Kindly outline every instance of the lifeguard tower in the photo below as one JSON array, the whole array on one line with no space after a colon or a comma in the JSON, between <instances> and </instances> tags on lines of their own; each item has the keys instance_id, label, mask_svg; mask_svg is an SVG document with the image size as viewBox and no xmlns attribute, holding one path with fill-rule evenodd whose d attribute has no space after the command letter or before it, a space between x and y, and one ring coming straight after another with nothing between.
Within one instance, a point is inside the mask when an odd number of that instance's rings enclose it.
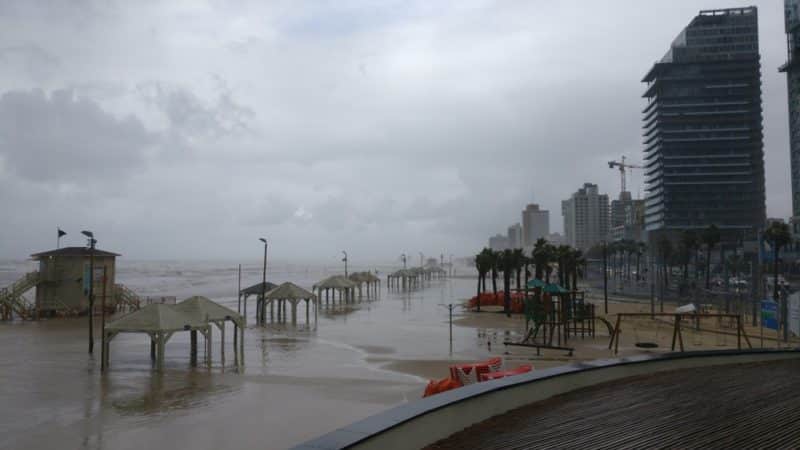
<instances>
[{"instance_id":1,"label":"lifeguard tower","mask_svg":"<svg viewBox=\"0 0 800 450\"><path fill-rule=\"evenodd\" d=\"M7 320L12 318L12 312L22 319L34 319L40 316L67 315L85 314L89 312L89 279L93 279L93 289L95 312L99 312L104 299L107 310L117 310L120 306L139 309L139 297L122 285L115 283L115 259L119 254L102 250L83 247L66 247L58 249L32 254L31 258L39 262L39 270L28 273L7 288L0 290L0 306L3 318ZM23 294L36 287L35 303L32 305L25 301ZM93 263L94 276L90 278L90 267Z\"/></svg>"}]
</instances>

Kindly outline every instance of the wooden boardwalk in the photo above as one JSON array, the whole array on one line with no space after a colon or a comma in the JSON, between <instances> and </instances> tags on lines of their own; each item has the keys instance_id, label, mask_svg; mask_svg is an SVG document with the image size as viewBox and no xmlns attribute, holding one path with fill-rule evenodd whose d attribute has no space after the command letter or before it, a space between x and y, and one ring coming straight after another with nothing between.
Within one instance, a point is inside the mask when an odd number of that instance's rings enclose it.
<instances>
[{"instance_id":1,"label":"wooden boardwalk","mask_svg":"<svg viewBox=\"0 0 800 450\"><path fill-rule=\"evenodd\" d=\"M499 449L578 448L582 449L659 448L800 448L800 360L680 370L608 383L575 391L526 406L477 424L432 445L429 449L462 449L466 448Z\"/></svg>"}]
</instances>

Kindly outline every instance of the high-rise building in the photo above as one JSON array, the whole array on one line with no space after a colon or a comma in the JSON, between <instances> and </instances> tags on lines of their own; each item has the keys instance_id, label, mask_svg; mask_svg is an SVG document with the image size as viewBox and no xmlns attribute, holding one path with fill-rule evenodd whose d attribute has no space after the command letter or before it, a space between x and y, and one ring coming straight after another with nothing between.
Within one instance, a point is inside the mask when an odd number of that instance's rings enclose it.
<instances>
[{"instance_id":1,"label":"high-rise building","mask_svg":"<svg viewBox=\"0 0 800 450\"><path fill-rule=\"evenodd\" d=\"M735 233L741 237L745 230L753 231L764 226L765 218L765 198L760 67L757 7L701 11L675 39L666 55L649 70L642 81L648 83L644 96L649 101L644 111L644 159L647 194L645 201L645 225L649 235L707 227L713 223L725 233Z\"/></svg>"},{"instance_id":2,"label":"high-rise building","mask_svg":"<svg viewBox=\"0 0 800 450\"><path fill-rule=\"evenodd\" d=\"M488 245L491 250L500 251L504 250L508 248L508 237L500 234L495 235L489 238Z\"/></svg>"},{"instance_id":3,"label":"high-rise building","mask_svg":"<svg viewBox=\"0 0 800 450\"><path fill-rule=\"evenodd\" d=\"M608 238L609 228L609 202L607 194L599 194L597 184L586 183L577 192L573 193L570 199L562 201L562 214L564 221L564 228L566 244L585 251L604 240Z\"/></svg>"},{"instance_id":4,"label":"high-rise building","mask_svg":"<svg viewBox=\"0 0 800 450\"><path fill-rule=\"evenodd\" d=\"M507 231L508 247L512 249L523 248L522 229L521 225L519 223L515 223L509 227Z\"/></svg>"},{"instance_id":5,"label":"high-rise building","mask_svg":"<svg viewBox=\"0 0 800 450\"><path fill-rule=\"evenodd\" d=\"M533 246L538 239L546 237L550 233L549 222L549 211L540 209L539 204L528 204L522 212L522 222L523 244L526 247Z\"/></svg>"},{"instance_id":6,"label":"high-rise building","mask_svg":"<svg viewBox=\"0 0 800 450\"><path fill-rule=\"evenodd\" d=\"M644 200L633 199L630 192L624 191L620 193L619 198L611 201L610 235L610 239L615 241L622 240L629 240L640 241L644 240L643 234L644 222L643 224L644 212Z\"/></svg>"},{"instance_id":7,"label":"high-rise building","mask_svg":"<svg viewBox=\"0 0 800 450\"><path fill-rule=\"evenodd\" d=\"M800 0L785 0L785 29L787 36L787 43L788 51L787 62L779 70L786 73L787 79L789 115L790 145L792 208L794 218L800 218ZM793 224L793 230L796 234L800 229L796 226L800 221L794 219Z\"/></svg>"}]
</instances>

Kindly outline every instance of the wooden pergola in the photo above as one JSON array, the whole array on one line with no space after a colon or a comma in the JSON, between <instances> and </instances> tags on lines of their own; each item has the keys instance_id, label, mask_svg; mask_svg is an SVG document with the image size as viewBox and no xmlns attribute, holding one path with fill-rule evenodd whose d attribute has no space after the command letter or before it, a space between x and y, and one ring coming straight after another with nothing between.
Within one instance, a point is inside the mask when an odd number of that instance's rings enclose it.
<instances>
[{"instance_id":1,"label":"wooden pergola","mask_svg":"<svg viewBox=\"0 0 800 450\"><path fill-rule=\"evenodd\" d=\"M266 294L265 302L270 305L270 320L275 321L273 304L278 304L278 322L286 322L286 304L291 304L291 317L292 323L297 323L297 304L302 301L306 301L306 325L310 325L309 311L310 307L310 303L314 303L314 326L316 329L318 316L318 299L313 293L290 282L286 282Z\"/></svg>"},{"instance_id":2,"label":"wooden pergola","mask_svg":"<svg viewBox=\"0 0 800 450\"><path fill-rule=\"evenodd\" d=\"M366 286L366 294L367 298L377 298L379 294L380 279L371 273L369 272L355 272L348 277L350 281L356 283L359 293L359 298L363 297L363 292L362 288Z\"/></svg>"},{"instance_id":3,"label":"wooden pergola","mask_svg":"<svg viewBox=\"0 0 800 450\"><path fill-rule=\"evenodd\" d=\"M244 317L247 317L247 301L250 295L256 295L257 303L256 318L258 322L262 322L265 316L264 303L262 295L277 287L277 285L268 281L266 283L260 282L258 283L243 289L238 293L243 304L243 309L242 313Z\"/></svg>"},{"instance_id":4,"label":"wooden pergola","mask_svg":"<svg viewBox=\"0 0 800 450\"><path fill-rule=\"evenodd\" d=\"M329 299L335 303L338 294L339 303L347 303L352 301L354 297L354 290L357 286L356 283L340 275L335 275L327 278L317 283L312 287L312 291L316 291L320 301L322 300L322 292L325 291L325 303L328 304Z\"/></svg>"},{"instance_id":5,"label":"wooden pergola","mask_svg":"<svg viewBox=\"0 0 800 450\"><path fill-rule=\"evenodd\" d=\"M236 362L243 361L245 318L231 309L223 306L205 297L199 296L192 296L173 306L174 310L191 316L196 320L216 325L220 331L220 351L223 364L225 360L225 322L231 322L234 327L234 354ZM194 365L197 359L197 331L191 330L191 360ZM207 359L211 361L211 348L209 344ZM209 328L208 341L211 342L211 330Z\"/></svg>"},{"instance_id":6,"label":"wooden pergola","mask_svg":"<svg viewBox=\"0 0 800 450\"><path fill-rule=\"evenodd\" d=\"M404 290L419 286L421 279L421 274L418 269L402 269L387 275L387 285L389 288L402 289Z\"/></svg>"},{"instance_id":7,"label":"wooden pergola","mask_svg":"<svg viewBox=\"0 0 800 450\"><path fill-rule=\"evenodd\" d=\"M106 325L103 331L105 335L103 356L105 360L105 368L110 367L110 341L120 333L140 333L147 334L151 341L151 360L155 361L157 370L163 370L165 346L174 333L182 331L199 331L206 339L207 355L210 357L210 324L199 319L194 316L185 314L175 311L171 305L159 304L151 304L124 316Z\"/></svg>"}]
</instances>

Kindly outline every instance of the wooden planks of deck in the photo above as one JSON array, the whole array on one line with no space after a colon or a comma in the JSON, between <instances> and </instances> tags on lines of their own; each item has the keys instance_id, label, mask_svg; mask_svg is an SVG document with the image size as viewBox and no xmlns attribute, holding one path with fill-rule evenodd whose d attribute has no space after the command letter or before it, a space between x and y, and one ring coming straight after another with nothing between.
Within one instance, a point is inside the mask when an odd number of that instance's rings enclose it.
<instances>
[{"instance_id":1,"label":"wooden planks of deck","mask_svg":"<svg viewBox=\"0 0 800 450\"><path fill-rule=\"evenodd\" d=\"M517 409L472 426L428 447L432 449L462 449L466 448L499 449L578 448L582 449L663 448L800 448L800 359L775 362L722 366L682 370L617 381L575 391Z\"/></svg>"}]
</instances>

